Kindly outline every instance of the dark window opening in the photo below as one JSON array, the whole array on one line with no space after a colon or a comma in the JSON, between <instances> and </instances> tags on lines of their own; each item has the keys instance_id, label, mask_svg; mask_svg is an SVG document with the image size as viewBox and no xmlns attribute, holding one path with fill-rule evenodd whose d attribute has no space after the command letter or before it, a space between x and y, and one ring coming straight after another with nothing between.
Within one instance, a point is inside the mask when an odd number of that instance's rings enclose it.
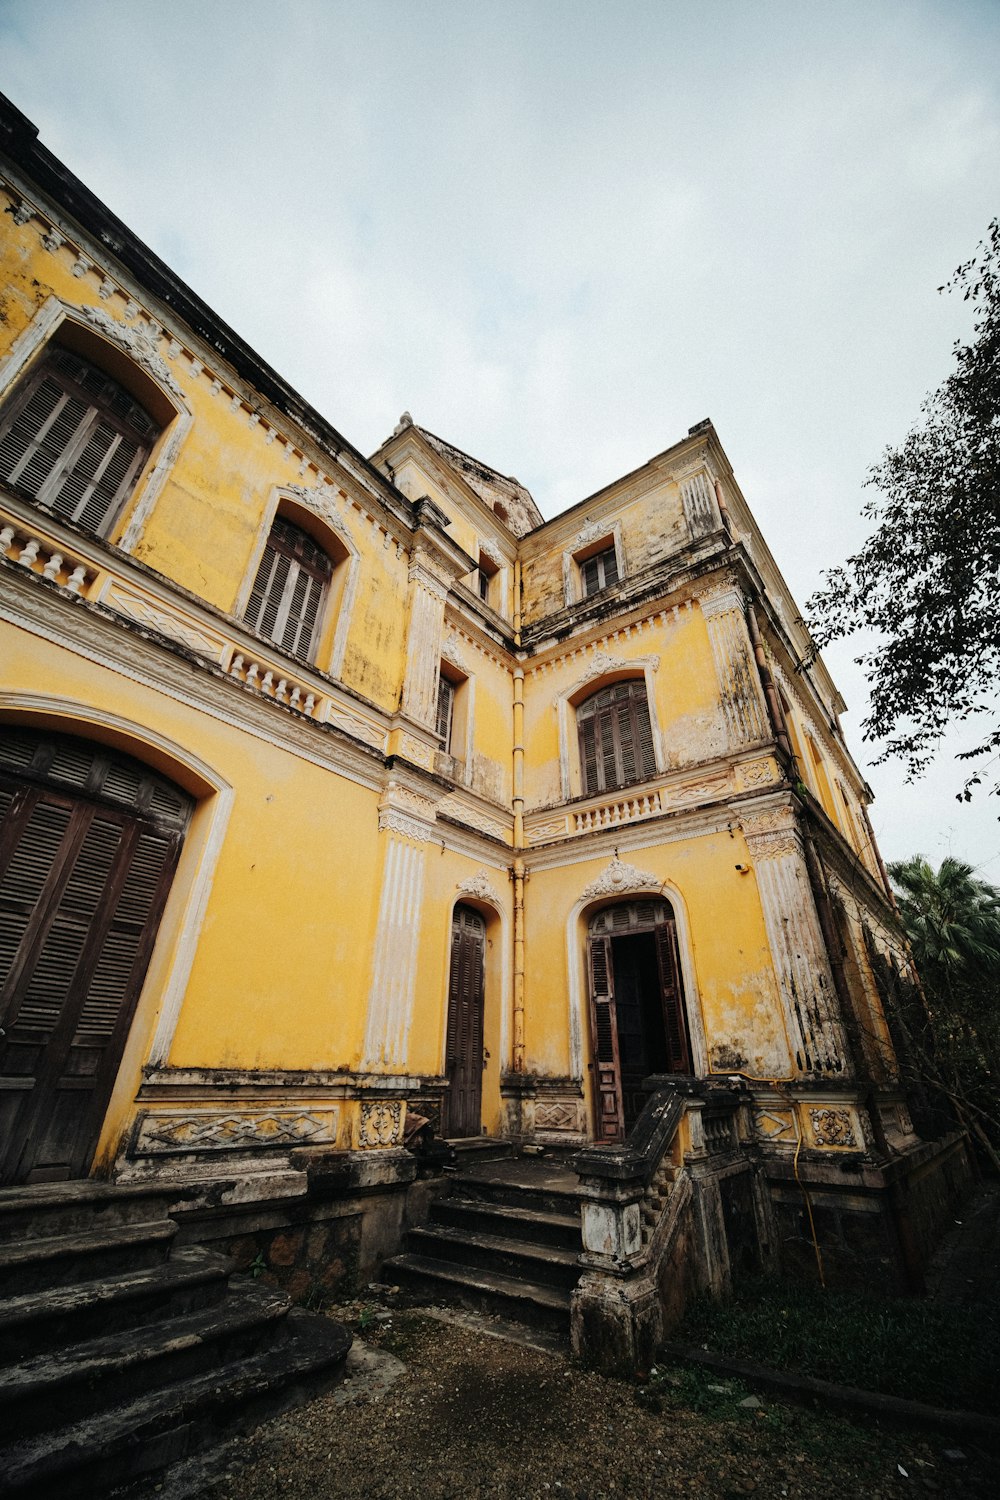
<instances>
[{"instance_id":1,"label":"dark window opening","mask_svg":"<svg viewBox=\"0 0 1000 1500\"><path fill-rule=\"evenodd\" d=\"M130 494L160 429L146 410L115 380L70 350L56 347L18 393L0 423L0 478L35 504L100 536L107 533Z\"/></svg>"},{"instance_id":2,"label":"dark window opening","mask_svg":"<svg viewBox=\"0 0 1000 1500\"><path fill-rule=\"evenodd\" d=\"M439 677L436 722L436 731L442 743L442 749L446 754L451 753L451 744L454 714L455 686L449 679L442 675Z\"/></svg>"}]
</instances>

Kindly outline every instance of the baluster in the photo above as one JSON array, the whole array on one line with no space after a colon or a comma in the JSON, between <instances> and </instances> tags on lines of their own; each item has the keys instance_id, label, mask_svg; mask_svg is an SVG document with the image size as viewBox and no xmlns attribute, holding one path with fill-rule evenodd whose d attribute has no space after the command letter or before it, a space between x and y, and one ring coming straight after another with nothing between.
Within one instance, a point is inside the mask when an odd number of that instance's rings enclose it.
<instances>
[{"instance_id":1,"label":"baluster","mask_svg":"<svg viewBox=\"0 0 1000 1500\"><path fill-rule=\"evenodd\" d=\"M15 528L9 524L4 526L0 533L0 556L5 556L10 548L15 532Z\"/></svg>"},{"instance_id":2,"label":"baluster","mask_svg":"<svg viewBox=\"0 0 1000 1500\"><path fill-rule=\"evenodd\" d=\"M72 570L65 586L67 591L72 594L79 596L83 587L87 580L87 572L84 565L79 564Z\"/></svg>"},{"instance_id":3,"label":"baluster","mask_svg":"<svg viewBox=\"0 0 1000 1500\"><path fill-rule=\"evenodd\" d=\"M246 684L254 688L258 686L257 680L259 675L259 665L255 662L251 662L249 666L245 680Z\"/></svg>"},{"instance_id":4,"label":"baluster","mask_svg":"<svg viewBox=\"0 0 1000 1500\"><path fill-rule=\"evenodd\" d=\"M41 544L38 539L31 538L22 549L18 561L21 566L31 569L36 560Z\"/></svg>"},{"instance_id":5,"label":"baluster","mask_svg":"<svg viewBox=\"0 0 1000 1500\"><path fill-rule=\"evenodd\" d=\"M43 570L42 577L51 581L56 579L63 563L63 557L61 553L55 552L50 555L50 557Z\"/></svg>"},{"instance_id":6,"label":"baluster","mask_svg":"<svg viewBox=\"0 0 1000 1500\"><path fill-rule=\"evenodd\" d=\"M281 677L274 691L275 698L280 701L285 701L288 687L287 680Z\"/></svg>"},{"instance_id":7,"label":"baluster","mask_svg":"<svg viewBox=\"0 0 1000 1500\"><path fill-rule=\"evenodd\" d=\"M273 691L273 670L267 669L264 676L261 681L260 686L261 691L265 693L269 693Z\"/></svg>"},{"instance_id":8,"label":"baluster","mask_svg":"<svg viewBox=\"0 0 1000 1500\"><path fill-rule=\"evenodd\" d=\"M244 666L244 656L241 654L236 654L232 660L229 669L229 675L238 678Z\"/></svg>"},{"instance_id":9,"label":"baluster","mask_svg":"<svg viewBox=\"0 0 1000 1500\"><path fill-rule=\"evenodd\" d=\"M292 691L289 701L289 706L294 709L298 708L300 697L301 699L301 689L299 686L295 686Z\"/></svg>"},{"instance_id":10,"label":"baluster","mask_svg":"<svg viewBox=\"0 0 1000 1500\"><path fill-rule=\"evenodd\" d=\"M306 697L303 711L310 716L314 713L316 706L316 699L314 693L308 693Z\"/></svg>"}]
</instances>

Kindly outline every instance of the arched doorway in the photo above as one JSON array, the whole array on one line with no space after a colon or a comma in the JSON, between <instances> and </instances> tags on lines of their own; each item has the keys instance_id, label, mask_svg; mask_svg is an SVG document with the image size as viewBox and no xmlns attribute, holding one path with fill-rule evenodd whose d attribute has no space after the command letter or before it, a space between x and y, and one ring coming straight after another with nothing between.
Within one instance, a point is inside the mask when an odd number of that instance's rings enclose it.
<instances>
[{"instance_id":1,"label":"arched doorway","mask_svg":"<svg viewBox=\"0 0 1000 1500\"><path fill-rule=\"evenodd\" d=\"M107 747L63 736L0 725L0 1182L52 1181L87 1175L192 808L189 797L143 765Z\"/></svg>"},{"instance_id":2,"label":"arched doorway","mask_svg":"<svg viewBox=\"0 0 1000 1500\"><path fill-rule=\"evenodd\" d=\"M445 1098L443 1134L453 1139L481 1134L484 1052L484 984L486 923L478 911L460 903L453 912L446 1040L446 1075L449 1086Z\"/></svg>"},{"instance_id":3,"label":"arched doorway","mask_svg":"<svg viewBox=\"0 0 1000 1500\"><path fill-rule=\"evenodd\" d=\"M596 1138L602 1142L621 1141L640 1114L646 1098L641 1086L643 1078L656 1073L691 1074L692 1065L673 911L667 900L636 900L603 908L589 922L588 945L591 1013L596 1093Z\"/></svg>"}]
</instances>

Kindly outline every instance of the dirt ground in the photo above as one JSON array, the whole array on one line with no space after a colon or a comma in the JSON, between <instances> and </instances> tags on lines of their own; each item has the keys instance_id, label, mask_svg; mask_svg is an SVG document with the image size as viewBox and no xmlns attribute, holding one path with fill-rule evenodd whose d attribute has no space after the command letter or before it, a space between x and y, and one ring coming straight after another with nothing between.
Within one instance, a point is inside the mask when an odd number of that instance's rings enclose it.
<instances>
[{"instance_id":1,"label":"dirt ground","mask_svg":"<svg viewBox=\"0 0 1000 1500\"><path fill-rule=\"evenodd\" d=\"M642 1497L698 1496L700 1500L731 1500L751 1494L762 1500L887 1500L904 1494L985 1497L1000 1493L997 1461L934 1435L887 1430L753 1396L742 1387L699 1374L664 1369L639 1386L575 1369L563 1355L513 1343L415 1311L395 1310L358 1334L372 1352L369 1365L381 1364L381 1379L356 1361L353 1379L313 1402L265 1424L239 1441L193 1491L207 1500L330 1500L392 1500L409 1496L430 1500L638 1500ZM169 1480L154 1491L169 1500L175 1492Z\"/></svg>"}]
</instances>

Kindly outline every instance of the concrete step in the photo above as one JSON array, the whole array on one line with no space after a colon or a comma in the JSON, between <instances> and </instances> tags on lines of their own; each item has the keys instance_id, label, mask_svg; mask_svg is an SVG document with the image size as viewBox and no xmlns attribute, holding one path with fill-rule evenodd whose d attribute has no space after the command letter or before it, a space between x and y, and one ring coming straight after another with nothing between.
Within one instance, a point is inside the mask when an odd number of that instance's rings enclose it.
<instances>
[{"instance_id":1,"label":"concrete step","mask_svg":"<svg viewBox=\"0 0 1000 1500\"><path fill-rule=\"evenodd\" d=\"M558 1168L544 1169L536 1161L528 1164L516 1160L510 1163L483 1164L481 1168L458 1172L453 1179L455 1195L472 1200L515 1207L536 1212L570 1215L579 1214L579 1184L576 1175Z\"/></svg>"},{"instance_id":2,"label":"concrete step","mask_svg":"<svg viewBox=\"0 0 1000 1500\"><path fill-rule=\"evenodd\" d=\"M0 1366L126 1328L139 1328L153 1321L216 1305L225 1297L234 1261L208 1251L193 1248L173 1251L170 1261L70 1286L53 1287L0 1301Z\"/></svg>"},{"instance_id":3,"label":"concrete step","mask_svg":"<svg viewBox=\"0 0 1000 1500\"><path fill-rule=\"evenodd\" d=\"M156 1471L319 1393L340 1378L352 1337L341 1324L294 1308L284 1322L289 1337L264 1351L234 1359L185 1381L150 1391L94 1416L0 1447L0 1494L27 1500L105 1496L112 1488Z\"/></svg>"},{"instance_id":4,"label":"concrete step","mask_svg":"<svg viewBox=\"0 0 1000 1500\"><path fill-rule=\"evenodd\" d=\"M254 1354L272 1344L289 1309L287 1297L249 1282L233 1282L223 1304L165 1320L146 1329L122 1331L43 1354L0 1371L0 1432L6 1437L24 1437L77 1421L166 1384L189 1380L216 1366Z\"/></svg>"},{"instance_id":5,"label":"concrete step","mask_svg":"<svg viewBox=\"0 0 1000 1500\"><path fill-rule=\"evenodd\" d=\"M169 1204L177 1194L165 1192L163 1187L146 1184L117 1185L89 1180L0 1188L0 1244L64 1235L166 1217Z\"/></svg>"},{"instance_id":6,"label":"concrete step","mask_svg":"<svg viewBox=\"0 0 1000 1500\"><path fill-rule=\"evenodd\" d=\"M165 1259L178 1227L167 1218L111 1225L107 1228L25 1240L19 1243L0 1243L0 1297L19 1296L25 1293L107 1276L160 1263Z\"/></svg>"},{"instance_id":7,"label":"concrete step","mask_svg":"<svg viewBox=\"0 0 1000 1500\"><path fill-rule=\"evenodd\" d=\"M533 1285L572 1289L581 1274L576 1251L461 1229L431 1224L425 1228L410 1231L407 1241L408 1251L421 1257L460 1264L467 1268L491 1270L508 1278Z\"/></svg>"},{"instance_id":8,"label":"concrete step","mask_svg":"<svg viewBox=\"0 0 1000 1500\"><path fill-rule=\"evenodd\" d=\"M488 1137L450 1138L447 1143L456 1151L456 1164L459 1170L472 1163L485 1161L513 1159L513 1148L510 1143Z\"/></svg>"},{"instance_id":9,"label":"concrete step","mask_svg":"<svg viewBox=\"0 0 1000 1500\"><path fill-rule=\"evenodd\" d=\"M568 1336L569 1326L570 1291L565 1288L532 1285L502 1274L417 1254L404 1253L385 1263L383 1276L430 1300L444 1300L523 1323L550 1328Z\"/></svg>"},{"instance_id":10,"label":"concrete step","mask_svg":"<svg viewBox=\"0 0 1000 1500\"><path fill-rule=\"evenodd\" d=\"M466 1229L474 1233L483 1233L530 1241L579 1252L581 1248L581 1223L579 1211L573 1214L547 1212L506 1204L499 1204L455 1196L437 1199L431 1208L431 1222Z\"/></svg>"}]
</instances>

